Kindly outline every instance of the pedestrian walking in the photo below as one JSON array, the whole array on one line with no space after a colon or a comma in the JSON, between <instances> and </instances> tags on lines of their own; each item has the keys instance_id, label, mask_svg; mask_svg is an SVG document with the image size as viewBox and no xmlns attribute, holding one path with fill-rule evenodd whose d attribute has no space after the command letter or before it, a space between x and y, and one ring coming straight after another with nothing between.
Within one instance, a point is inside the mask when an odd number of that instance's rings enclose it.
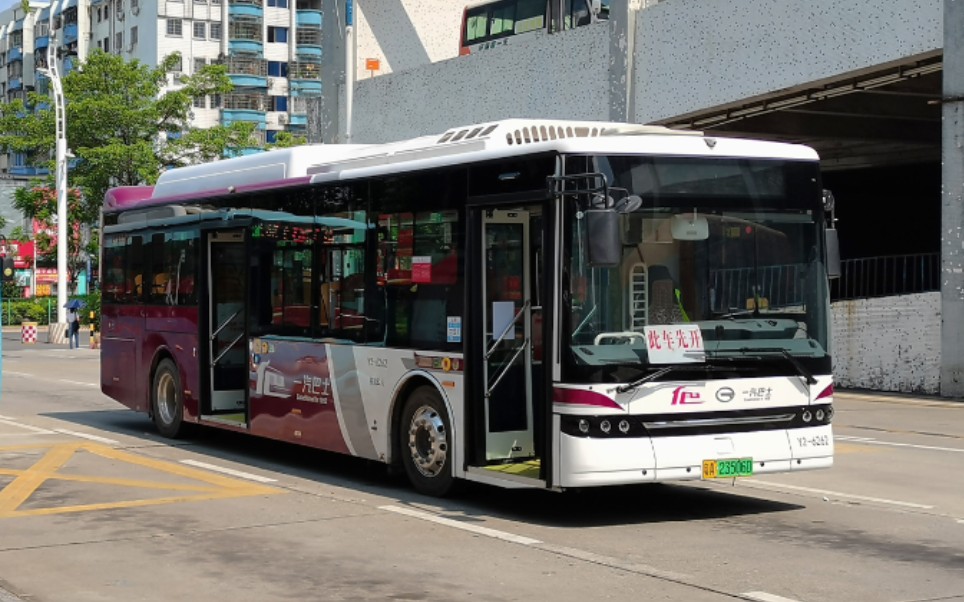
<instances>
[{"instance_id":1,"label":"pedestrian walking","mask_svg":"<svg viewBox=\"0 0 964 602\"><path fill-rule=\"evenodd\" d=\"M79 337L80 325L79 316L76 308L72 307L68 309L67 319L69 343L70 349L79 348Z\"/></svg>"}]
</instances>

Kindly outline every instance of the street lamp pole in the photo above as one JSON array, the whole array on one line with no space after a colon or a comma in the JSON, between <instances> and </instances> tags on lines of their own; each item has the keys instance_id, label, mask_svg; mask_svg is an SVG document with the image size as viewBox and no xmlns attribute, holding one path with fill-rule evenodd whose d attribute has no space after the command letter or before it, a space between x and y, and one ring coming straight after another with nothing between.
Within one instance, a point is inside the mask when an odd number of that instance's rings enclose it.
<instances>
[{"instance_id":1,"label":"street lamp pole","mask_svg":"<svg viewBox=\"0 0 964 602\"><path fill-rule=\"evenodd\" d=\"M67 152L66 129L65 102L53 34L53 21L52 18L47 53L48 64L46 70L53 88L56 126L55 134L56 144L55 150L56 156L55 186L57 195L57 288L57 323L66 324L66 306L68 298L68 236L69 226L67 216Z\"/></svg>"}]
</instances>

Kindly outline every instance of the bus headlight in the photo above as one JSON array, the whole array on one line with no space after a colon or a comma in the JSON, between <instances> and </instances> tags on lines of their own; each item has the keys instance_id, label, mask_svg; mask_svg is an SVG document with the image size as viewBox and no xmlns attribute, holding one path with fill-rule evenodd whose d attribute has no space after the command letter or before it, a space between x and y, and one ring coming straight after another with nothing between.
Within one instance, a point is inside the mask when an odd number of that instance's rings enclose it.
<instances>
[{"instance_id":1,"label":"bus headlight","mask_svg":"<svg viewBox=\"0 0 964 602\"><path fill-rule=\"evenodd\" d=\"M590 429L590 424L587 419L581 418L583 419L579 419L578 426L580 433L584 434L588 434Z\"/></svg>"},{"instance_id":2,"label":"bus headlight","mask_svg":"<svg viewBox=\"0 0 964 602\"><path fill-rule=\"evenodd\" d=\"M628 420L622 419L624 420L620 420L618 427L620 432L624 434L628 433L630 429L630 424Z\"/></svg>"},{"instance_id":3,"label":"bus headlight","mask_svg":"<svg viewBox=\"0 0 964 602\"><path fill-rule=\"evenodd\" d=\"M600 423L600 430L605 434L609 434L612 428L610 421L604 418Z\"/></svg>"}]
</instances>

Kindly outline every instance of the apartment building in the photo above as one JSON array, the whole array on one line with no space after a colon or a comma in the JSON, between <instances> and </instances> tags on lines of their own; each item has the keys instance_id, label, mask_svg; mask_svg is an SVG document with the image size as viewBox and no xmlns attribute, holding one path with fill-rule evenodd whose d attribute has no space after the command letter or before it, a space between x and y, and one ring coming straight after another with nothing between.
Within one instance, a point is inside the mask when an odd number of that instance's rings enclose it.
<instances>
[{"instance_id":1,"label":"apartment building","mask_svg":"<svg viewBox=\"0 0 964 602\"><path fill-rule=\"evenodd\" d=\"M303 136L307 122L306 98L321 95L322 27L322 0L54 0L50 2L28 0L27 11L20 3L0 13L0 99L5 102L25 97L29 90L48 91L51 81L41 73L51 56L58 60L62 76L67 74L95 48L154 66L174 51L181 53L181 62L168 75L168 86L178 86L181 75L189 75L210 64L224 64L236 88L229 95L200 99L195 103L193 124L200 128L240 121L255 122L260 144L273 142L281 130ZM21 156L0 157L0 178L27 178L45 173Z\"/></svg>"}]
</instances>

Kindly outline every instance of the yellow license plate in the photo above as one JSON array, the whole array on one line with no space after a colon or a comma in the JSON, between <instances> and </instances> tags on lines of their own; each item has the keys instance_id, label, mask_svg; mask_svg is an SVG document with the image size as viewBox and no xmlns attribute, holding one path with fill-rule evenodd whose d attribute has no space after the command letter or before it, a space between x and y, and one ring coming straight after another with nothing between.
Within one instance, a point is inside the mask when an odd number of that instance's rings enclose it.
<instances>
[{"instance_id":1,"label":"yellow license plate","mask_svg":"<svg viewBox=\"0 0 964 602\"><path fill-rule=\"evenodd\" d=\"M702 479L728 478L751 476L753 473L753 463L752 458L740 458L736 459L704 460L702 464Z\"/></svg>"}]
</instances>

